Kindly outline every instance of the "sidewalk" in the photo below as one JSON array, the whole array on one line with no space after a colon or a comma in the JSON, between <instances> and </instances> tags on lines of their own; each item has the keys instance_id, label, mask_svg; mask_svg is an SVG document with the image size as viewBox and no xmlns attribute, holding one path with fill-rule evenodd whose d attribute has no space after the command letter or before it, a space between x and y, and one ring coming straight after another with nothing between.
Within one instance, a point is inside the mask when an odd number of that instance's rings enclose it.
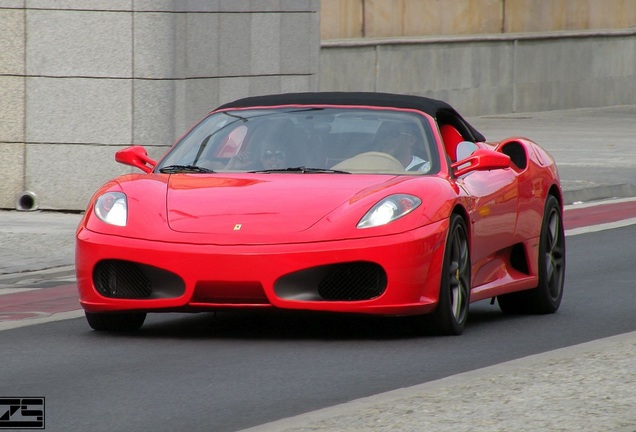
<instances>
[{"instance_id":1,"label":"sidewalk","mask_svg":"<svg viewBox=\"0 0 636 432\"><path fill-rule=\"evenodd\" d=\"M0 283L14 274L18 278L20 273L36 271L47 269L66 268L67 271L73 271L74 259L74 232L81 218L80 214L45 211L24 212L0 210Z\"/></svg>"},{"instance_id":2,"label":"sidewalk","mask_svg":"<svg viewBox=\"0 0 636 432\"><path fill-rule=\"evenodd\" d=\"M525 358L404 389L394 391L250 429L250 432L277 431L474 431L636 431L636 332ZM491 141L513 135L530 137L551 152L557 160L567 203L636 195L636 106L631 106L469 118L470 122ZM26 280L34 286L48 278L73 278L74 231L81 217L77 214L46 211L26 212L0 210L0 292Z\"/></svg>"}]
</instances>

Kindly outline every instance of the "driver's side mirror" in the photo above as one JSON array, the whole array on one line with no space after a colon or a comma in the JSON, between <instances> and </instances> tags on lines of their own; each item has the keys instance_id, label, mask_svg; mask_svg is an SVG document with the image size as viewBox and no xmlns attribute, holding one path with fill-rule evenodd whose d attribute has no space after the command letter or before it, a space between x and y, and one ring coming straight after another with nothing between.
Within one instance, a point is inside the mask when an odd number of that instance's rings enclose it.
<instances>
[{"instance_id":1,"label":"driver's side mirror","mask_svg":"<svg viewBox=\"0 0 636 432\"><path fill-rule=\"evenodd\" d=\"M116 152L115 156L115 160L120 163L138 168L147 173L152 171L156 165L156 161L147 156L147 152L144 147L137 145L125 148Z\"/></svg>"},{"instance_id":2,"label":"driver's side mirror","mask_svg":"<svg viewBox=\"0 0 636 432\"><path fill-rule=\"evenodd\" d=\"M473 171L483 171L488 170L509 168L511 165L511 161L509 156L493 150L483 149L478 149L472 153L467 157L452 164L451 167L454 171L455 176L458 177Z\"/></svg>"}]
</instances>

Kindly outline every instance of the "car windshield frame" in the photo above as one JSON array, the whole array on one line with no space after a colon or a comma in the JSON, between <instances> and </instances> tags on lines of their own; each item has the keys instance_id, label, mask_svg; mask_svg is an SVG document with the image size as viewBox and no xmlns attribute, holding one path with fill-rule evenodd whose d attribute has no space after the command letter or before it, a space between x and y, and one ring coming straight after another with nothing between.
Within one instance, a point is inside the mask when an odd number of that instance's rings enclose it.
<instances>
[{"instance_id":1,"label":"car windshield frame","mask_svg":"<svg viewBox=\"0 0 636 432\"><path fill-rule=\"evenodd\" d=\"M213 112L202 120L174 145L155 167L155 172L178 173L165 167L184 166L191 168L183 172L204 174L223 173L336 174L340 173L417 175L434 174L440 171L440 156L433 127L434 121L429 115L413 109L382 107L296 106L229 109ZM407 149L411 152L411 157L406 156Z\"/></svg>"}]
</instances>

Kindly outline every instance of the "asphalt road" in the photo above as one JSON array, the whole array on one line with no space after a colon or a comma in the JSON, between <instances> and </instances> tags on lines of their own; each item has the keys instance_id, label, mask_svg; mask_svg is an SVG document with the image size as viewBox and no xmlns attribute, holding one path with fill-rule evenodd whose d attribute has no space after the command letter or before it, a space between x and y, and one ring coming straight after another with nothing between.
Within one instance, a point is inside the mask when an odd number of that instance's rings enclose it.
<instances>
[{"instance_id":1,"label":"asphalt road","mask_svg":"<svg viewBox=\"0 0 636 432\"><path fill-rule=\"evenodd\" d=\"M461 337L436 337L413 334L407 320L298 314L238 313L152 316L137 335L103 334L91 331L83 319L74 319L0 332L0 396L46 396L46 431L102 431L123 430L146 431L233 431L394 389L413 385L550 350L636 330L636 317L633 312L633 258L636 248L632 240L636 234L636 225L626 227L567 237L568 255L565 296L560 311L555 315L510 317L502 315L497 306L484 302L473 304L467 329Z\"/></svg>"}]
</instances>

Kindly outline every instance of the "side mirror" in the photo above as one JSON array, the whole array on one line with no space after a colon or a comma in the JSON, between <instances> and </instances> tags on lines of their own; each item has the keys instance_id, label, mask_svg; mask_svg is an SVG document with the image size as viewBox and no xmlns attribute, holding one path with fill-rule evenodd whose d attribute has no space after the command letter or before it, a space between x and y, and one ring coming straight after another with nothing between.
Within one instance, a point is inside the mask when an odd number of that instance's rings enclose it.
<instances>
[{"instance_id":1,"label":"side mirror","mask_svg":"<svg viewBox=\"0 0 636 432\"><path fill-rule=\"evenodd\" d=\"M451 168L456 171L454 175L458 177L473 171L483 171L488 170L509 168L511 165L510 157L502 153L486 149L478 149L466 158L452 164Z\"/></svg>"},{"instance_id":2,"label":"side mirror","mask_svg":"<svg viewBox=\"0 0 636 432\"><path fill-rule=\"evenodd\" d=\"M115 160L120 163L138 168L147 173L153 170L156 165L156 161L148 157L147 152L144 147L136 145L138 146L131 146L123 149L116 152L115 156Z\"/></svg>"},{"instance_id":3,"label":"side mirror","mask_svg":"<svg viewBox=\"0 0 636 432\"><path fill-rule=\"evenodd\" d=\"M462 141L457 144L456 153L456 159L457 161L465 159L469 156L474 152L480 148L474 142L466 141Z\"/></svg>"}]
</instances>

